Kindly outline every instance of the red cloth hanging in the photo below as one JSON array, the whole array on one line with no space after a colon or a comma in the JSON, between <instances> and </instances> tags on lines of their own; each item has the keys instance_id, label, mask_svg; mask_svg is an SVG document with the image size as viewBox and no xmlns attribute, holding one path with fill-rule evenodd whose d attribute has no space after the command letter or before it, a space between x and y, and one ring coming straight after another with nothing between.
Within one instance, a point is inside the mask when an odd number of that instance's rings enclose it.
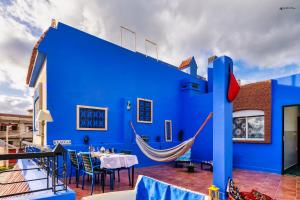
<instances>
[{"instance_id":1,"label":"red cloth hanging","mask_svg":"<svg viewBox=\"0 0 300 200\"><path fill-rule=\"evenodd\" d=\"M231 102L235 99L239 92L240 88L239 84L234 75L229 65L229 82L227 98L229 102Z\"/></svg>"}]
</instances>

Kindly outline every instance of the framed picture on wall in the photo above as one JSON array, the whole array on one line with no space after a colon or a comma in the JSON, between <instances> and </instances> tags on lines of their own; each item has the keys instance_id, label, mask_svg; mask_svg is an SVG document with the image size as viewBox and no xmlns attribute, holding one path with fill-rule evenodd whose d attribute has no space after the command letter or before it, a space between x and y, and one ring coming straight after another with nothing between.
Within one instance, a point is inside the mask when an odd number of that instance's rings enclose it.
<instances>
[{"instance_id":1,"label":"framed picture on wall","mask_svg":"<svg viewBox=\"0 0 300 200\"><path fill-rule=\"evenodd\" d=\"M153 119L153 101L148 99L138 98L137 99L137 122L142 123L152 123Z\"/></svg>"},{"instance_id":2,"label":"framed picture on wall","mask_svg":"<svg viewBox=\"0 0 300 200\"><path fill-rule=\"evenodd\" d=\"M77 130L90 130L101 131L105 131L109 128L107 127L108 121L108 108L106 107L97 107L89 106L77 105Z\"/></svg>"},{"instance_id":3,"label":"framed picture on wall","mask_svg":"<svg viewBox=\"0 0 300 200\"><path fill-rule=\"evenodd\" d=\"M170 120L165 120L165 141L170 142L172 142L172 121Z\"/></svg>"}]
</instances>

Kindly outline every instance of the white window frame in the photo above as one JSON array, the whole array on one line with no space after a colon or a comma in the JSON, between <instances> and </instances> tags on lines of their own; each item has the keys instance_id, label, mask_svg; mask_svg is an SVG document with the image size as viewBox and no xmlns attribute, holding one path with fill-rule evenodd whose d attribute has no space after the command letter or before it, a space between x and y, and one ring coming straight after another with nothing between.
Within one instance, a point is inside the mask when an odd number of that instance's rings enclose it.
<instances>
[{"instance_id":1,"label":"white window frame","mask_svg":"<svg viewBox=\"0 0 300 200\"><path fill-rule=\"evenodd\" d=\"M39 130L39 123L37 119L38 112L41 110L40 104L41 105L40 101L41 101L40 97L38 97L34 100L33 109L34 109L33 112L34 112L33 115L33 130L34 132L38 132ZM36 109L36 104L38 104L38 109Z\"/></svg>"},{"instance_id":2,"label":"white window frame","mask_svg":"<svg viewBox=\"0 0 300 200\"><path fill-rule=\"evenodd\" d=\"M172 120L165 120L165 141L168 142L172 142L172 134L173 136L172 131ZM168 139L167 134L167 123L170 123L170 139Z\"/></svg>"},{"instance_id":3,"label":"white window frame","mask_svg":"<svg viewBox=\"0 0 300 200\"><path fill-rule=\"evenodd\" d=\"M108 129L108 108L106 107L97 107L91 106L77 105L76 114L76 124L77 124L76 126L77 130L84 130L101 131L107 131ZM105 111L105 127L103 128L80 128L80 124L79 121L80 115L79 117L80 113L79 112L80 108L87 108L103 110Z\"/></svg>"},{"instance_id":4,"label":"white window frame","mask_svg":"<svg viewBox=\"0 0 300 200\"><path fill-rule=\"evenodd\" d=\"M153 123L153 101L149 99L139 98L137 98L137 122L140 123ZM140 101L144 101L152 103L151 104L151 121L149 121L139 120L139 103Z\"/></svg>"},{"instance_id":5,"label":"white window frame","mask_svg":"<svg viewBox=\"0 0 300 200\"><path fill-rule=\"evenodd\" d=\"M233 119L236 118L245 118L246 122L246 137L244 138L234 138L232 135L233 141L265 141L265 129L264 130L264 138L249 138L248 135L248 118L251 117L265 117L264 112L265 111L259 110L240 110L242 111L237 111L233 113ZM265 124L264 123L264 128L265 128Z\"/></svg>"}]
</instances>

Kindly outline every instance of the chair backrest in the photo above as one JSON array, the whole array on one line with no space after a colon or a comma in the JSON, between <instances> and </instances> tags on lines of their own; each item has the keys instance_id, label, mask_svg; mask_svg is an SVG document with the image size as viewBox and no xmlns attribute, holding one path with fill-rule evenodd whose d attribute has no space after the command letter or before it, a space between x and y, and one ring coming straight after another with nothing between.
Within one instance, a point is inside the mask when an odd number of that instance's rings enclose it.
<instances>
[{"instance_id":1,"label":"chair backrest","mask_svg":"<svg viewBox=\"0 0 300 200\"><path fill-rule=\"evenodd\" d=\"M79 162L76 150L68 150L69 157L71 162L71 166L72 165L76 167L79 167Z\"/></svg>"},{"instance_id":2,"label":"chair backrest","mask_svg":"<svg viewBox=\"0 0 300 200\"><path fill-rule=\"evenodd\" d=\"M132 151L128 150L121 150L120 153L127 154L127 155L131 155L132 153Z\"/></svg>"},{"instance_id":3,"label":"chair backrest","mask_svg":"<svg viewBox=\"0 0 300 200\"><path fill-rule=\"evenodd\" d=\"M187 152L180 157L175 160L177 161L191 161L191 150L190 148Z\"/></svg>"},{"instance_id":4,"label":"chair backrest","mask_svg":"<svg viewBox=\"0 0 300 200\"><path fill-rule=\"evenodd\" d=\"M80 154L82 159L84 170L85 171L91 173L93 173L93 163L91 158L91 154L89 153L82 153Z\"/></svg>"}]
</instances>

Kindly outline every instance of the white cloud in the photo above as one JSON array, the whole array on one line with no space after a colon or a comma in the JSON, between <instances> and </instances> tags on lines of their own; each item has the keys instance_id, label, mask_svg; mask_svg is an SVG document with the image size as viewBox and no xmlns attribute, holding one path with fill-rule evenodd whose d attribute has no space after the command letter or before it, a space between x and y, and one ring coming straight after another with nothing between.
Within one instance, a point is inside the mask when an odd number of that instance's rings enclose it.
<instances>
[{"instance_id":1,"label":"white cloud","mask_svg":"<svg viewBox=\"0 0 300 200\"><path fill-rule=\"evenodd\" d=\"M19 97L3 95L0 94L0 111L3 113L12 113L23 114L27 114L27 109L31 108L32 101L30 97L25 98L23 97Z\"/></svg>"},{"instance_id":2,"label":"white cloud","mask_svg":"<svg viewBox=\"0 0 300 200\"><path fill-rule=\"evenodd\" d=\"M120 24L133 29L137 34L137 50L145 53L144 38L148 38L158 43L159 47L159 58L172 64L179 65L182 60L194 54L200 68L198 74L205 75L207 58L213 54L221 55L226 54L237 60L242 60L247 63L250 68L253 66L263 68L273 67L277 68L291 64L300 65L300 59L299 55L300 49L300 0L269 0L261 1L257 0L249 1L230 0L226 1L210 0L212 1L196 0L186 1L182 0L172 1L165 0L159 1L134 0L130 1L114 0L110 1L98 0L66 0L62 1L52 0L13 0L8 3L0 3L0 74L0 83L9 82L11 88L18 89L23 95L25 91L25 78L31 51L38 37L50 24L52 18L85 31L112 42L120 44ZM294 6L296 10L278 10L282 6ZM127 45L132 47L132 41L128 36ZM9 80L4 76L4 72L9 75ZM150 54L155 55L152 48Z\"/></svg>"}]
</instances>

